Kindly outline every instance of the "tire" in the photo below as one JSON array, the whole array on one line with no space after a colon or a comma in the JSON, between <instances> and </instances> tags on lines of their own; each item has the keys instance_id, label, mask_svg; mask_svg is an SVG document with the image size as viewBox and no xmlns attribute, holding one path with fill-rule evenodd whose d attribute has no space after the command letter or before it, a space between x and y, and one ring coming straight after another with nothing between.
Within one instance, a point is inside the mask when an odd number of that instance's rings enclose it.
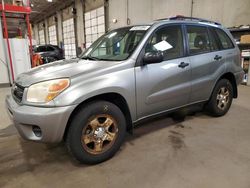
<instances>
[{"instance_id":1,"label":"tire","mask_svg":"<svg viewBox=\"0 0 250 188\"><path fill-rule=\"evenodd\" d=\"M121 110L115 105L109 102L105 101L95 101L86 105L80 109L73 119L68 130L66 140L66 145L68 150L75 159L81 163L90 164L96 164L107 160L111 158L119 149L122 144L125 137L126 131L126 123L125 118Z\"/></svg>"},{"instance_id":2,"label":"tire","mask_svg":"<svg viewBox=\"0 0 250 188\"><path fill-rule=\"evenodd\" d=\"M221 79L216 84L209 101L208 102L206 106L206 110L210 113L209 114L215 117L219 117L225 115L228 111L232 103L233 97L233 89L232 85L230 81L226 79Z\"/></svg>"}]
</instances>

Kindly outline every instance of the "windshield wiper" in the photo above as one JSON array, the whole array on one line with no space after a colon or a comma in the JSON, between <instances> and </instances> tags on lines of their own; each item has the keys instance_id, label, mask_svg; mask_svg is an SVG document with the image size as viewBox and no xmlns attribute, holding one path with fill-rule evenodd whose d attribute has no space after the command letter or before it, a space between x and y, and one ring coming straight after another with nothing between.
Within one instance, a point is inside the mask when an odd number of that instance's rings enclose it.
<instances>
[{"instance_id":1,"label":"windshield wiper","mask_svg":"<svg viewBox=\"0 0 250 188\"><path fill-rule=\"evenodd\" d=\"M121 60L114 59L110 59L100 58L97 60L104 61L119 61Z\"/></svg>"},{"instance_id":2,"label":"windshield wiper","mask_svg":"<svg viewBox=\"0 0 250 188\"><path fill-rule=\"evenodd\" d=\"M101 59L99 59L94 57L88 56L85 56L81 57L81 59L92 60L97 60L97 61Z\"/></svg>"}]
</instances>

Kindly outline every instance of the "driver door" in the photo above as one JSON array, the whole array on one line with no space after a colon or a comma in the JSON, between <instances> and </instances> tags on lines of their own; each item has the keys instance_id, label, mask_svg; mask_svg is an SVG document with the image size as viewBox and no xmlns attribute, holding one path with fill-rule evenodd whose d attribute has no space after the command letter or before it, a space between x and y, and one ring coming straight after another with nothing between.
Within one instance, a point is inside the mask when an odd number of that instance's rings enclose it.
<instances>
[{"instance_id":1,"label":"driver door","mask_svg":"<svg viewBox=\"0 0 250 188\"><path fill-rule=\"evenodd\" d=\"M184 57L184 50L182 29L182 25L174 25L170 26L165 26L160 28L155 31L149 39L145 47L142 52L144 54L149 52L160 51L164 54L164 59L162 62L158 63L143 65L139 66L135 68L136 80L137 115L138 119L165 111L188 104L191 91L191 69L189 63L189 59L186 57ZM160 41L163 45L159 45Z\"/></svg>"}]
</instances>

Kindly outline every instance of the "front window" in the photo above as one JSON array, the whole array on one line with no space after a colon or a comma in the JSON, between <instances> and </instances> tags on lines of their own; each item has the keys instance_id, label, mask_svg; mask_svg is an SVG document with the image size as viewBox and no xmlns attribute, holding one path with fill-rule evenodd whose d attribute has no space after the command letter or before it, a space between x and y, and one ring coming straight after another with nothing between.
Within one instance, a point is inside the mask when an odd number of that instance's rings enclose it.
<instances>
[{"instance_id":1,"label":"front window","mask_svg":"<svg viewBox=\"0 0 250 188\"><path fill-rule=\"evenodd\" d=\"M184 54L183 43L181 26L166 26L158 30L152 35L147 44L145 49L145 53L161 51L165 60L168 60L182 57Z\"/></svg>"},{"instance_id":2,"label":"front window","mask_svg":"<svg viewBox=\"0 0 250 188\"><path fill-rule=\"evenodd\" d=\"M109 32L101 37L88 48L80 57L81 58L97 60L104 60L119 61L126 60L134 51L142 39L146 32L149 28L149 26L136 26L132 27L129 27L117 29L110 32Z\"/></svg>"}]
</instances>

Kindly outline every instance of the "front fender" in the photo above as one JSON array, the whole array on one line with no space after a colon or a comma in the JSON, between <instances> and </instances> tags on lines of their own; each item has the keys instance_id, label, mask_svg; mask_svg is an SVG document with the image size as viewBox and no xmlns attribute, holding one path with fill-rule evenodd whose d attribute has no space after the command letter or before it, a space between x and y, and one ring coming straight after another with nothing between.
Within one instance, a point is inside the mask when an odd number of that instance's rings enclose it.
<instances>
[{"instance_id":1,"label":"front fender","mask_svg":"<svg viewBox=\"0 0 250 188\"><path fill-rule=\"evenodd\" d=\"M135 85L135 81L134 68L130 68L128 69L122 70L99 76L92 77L83 81L81 77L77 77L71 80L71 86L57 97L54 100L55 106L77 105L85 101L90 98L94 97L98 95L109 93L116 93L124 97L128 105L133 120L136 115L136 104Z\"/></svg>"}]
</instances>

